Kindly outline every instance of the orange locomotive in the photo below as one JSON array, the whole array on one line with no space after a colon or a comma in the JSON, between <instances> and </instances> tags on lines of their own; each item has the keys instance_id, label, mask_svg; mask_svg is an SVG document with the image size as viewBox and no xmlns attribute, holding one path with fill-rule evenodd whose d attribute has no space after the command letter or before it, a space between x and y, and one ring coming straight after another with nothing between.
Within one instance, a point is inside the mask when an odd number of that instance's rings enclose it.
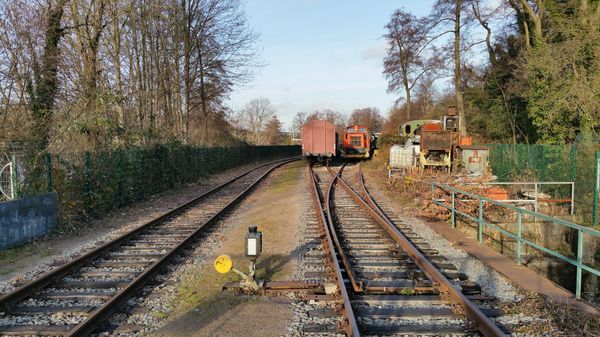
<instances>
[{"instance_id":1,"label":"orange locomotive","mask_svg":"<svg viewBox=\"0 0 600 337\"><path fill-rule=\"evenodd\" d=\"M365 126L357 125L353 125L346 128L342 142L340 152L342 158L369 158L371 153L373 143L368 128Z\"/></svg>"}]
</instances>

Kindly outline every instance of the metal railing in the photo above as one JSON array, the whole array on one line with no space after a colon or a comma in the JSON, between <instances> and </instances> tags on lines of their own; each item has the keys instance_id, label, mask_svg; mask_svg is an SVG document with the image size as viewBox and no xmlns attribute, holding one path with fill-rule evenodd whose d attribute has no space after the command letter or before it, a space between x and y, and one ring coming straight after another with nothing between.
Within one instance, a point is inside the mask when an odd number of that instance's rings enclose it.
<instances>
[{"instance_id":1,"label":"metal railing","mask_svg":"<svg viewBox=\"0 0 600 337\"><path fill-rule=\"evenodd\" d=\"M576 267L576 290L575 294L577 299L581 299L582 275L582 271L584 270L600 277L600 272L594 268L583 263L583 238L584 233L595 237L600 237L600 232L591 228L582 226L565 220L520 208L495 200L457 189L448 185L432 182L432 201L437 205L447 209L451 212L451 224L454 229L456 226L456 216L459 215L477 223L478 231L478 239L479 243L483 243L483 231L485 227L489 227L515 240L516 240L516 260L517 264L521 264L522 245L524 244L564 261ZM532 217L555 224L573 229L577 231L577 251L575 259L566 256L558 252L535 243L523 237L522 233L523 225L523 215L533 216ZM513 233L501 227L496 224L484 221L484 202L510 210L515 211L517 215L517 233ZM477 218L456 208L456 198L457 194L463 197L469 197L472 201L477 201L479 205ZM444 199L435 199L437 189L451 194L451 205L447 205Z\"/></svg>"},{"instance_id":2,"label":"metal railing","mask_svg":"<svg viewBox=\"0 0 600 337\"><path fill-rule=\"evenodd\" d=\"M487 182L485 183L475 183L473 184L494 185L521 186L534 186L532 199L517 199L497 200L504 203L512 203L517 204L527 202L533 203L534 212L539 213L539 202L549 202L570 203L570 214L573 215L575 206L575 182ZM548 199L539 197L542 186L551 186L553 185L570 185L570 195L568 199Z\"/></svg>"}]
</instances>

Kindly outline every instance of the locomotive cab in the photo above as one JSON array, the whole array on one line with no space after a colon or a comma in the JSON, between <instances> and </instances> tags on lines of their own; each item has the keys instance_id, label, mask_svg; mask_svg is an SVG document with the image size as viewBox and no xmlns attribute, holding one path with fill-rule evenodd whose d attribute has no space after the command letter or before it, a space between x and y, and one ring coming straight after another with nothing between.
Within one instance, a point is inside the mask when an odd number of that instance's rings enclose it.
<instances>
[{"instance_id":1,"label":"locomotive cab","mask_svg":"<svg viewBox=\"0 0 600 337\"><path fill-rule=\"evenodd\" d=\"M364 126L354 125L346 128L340 151L343 158L369 158L371 151L371 138L368 129Z\"/></svg>"}]
</instances>

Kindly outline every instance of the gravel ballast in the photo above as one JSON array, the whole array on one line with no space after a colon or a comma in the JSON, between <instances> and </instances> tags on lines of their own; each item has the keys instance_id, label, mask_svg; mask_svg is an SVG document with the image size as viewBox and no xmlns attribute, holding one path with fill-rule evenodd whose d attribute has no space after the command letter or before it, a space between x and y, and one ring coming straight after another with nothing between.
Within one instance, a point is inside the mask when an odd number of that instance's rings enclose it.
<instances>
[{"instance_id":1,"label":"gravel ballast","mask_svg":"<svg viewBox=\"0 0 600 337\"><path fill-rule=\"evenodd\" d=\"M438 250L439 254L447 258L447 260L468 276L470 281L475 282L480 285L483 295L493 297L506 302L519 302L522 298L513 285L503 276L477 259L473 257L461 250L453 247L451 242L439 235L421 220L403 211L401 207L388 199L386 195L374 184L370 184L366 181L370 192L376 200L381 201L392 210L394 214L389 214L404 220L404 224L410 228L429 244L431 248Z\"/></svg>"},{"instance_id":2,"label":"gravel ballast","mask_svg":"<svg viewBox=\"0 0 600 337\"><path fill-rule=\"evenodd\" d=\"M261 163L251 163L212 176L205 180L154 196L150 200L142 202L116 210L105 217L94 221L85 227L93 228L84 233L49 236L41 241L27 244L33 246L34 255L15 259L15 263L4 263L3 268L10 268L10 272L0 276L0 294L8 292L50 270L68 262L77 257L89 251L138 227L173 208L186 202ZM53 247L54 254L49 256L43 251L44 247Z\"/></svg>"}]
</instances>

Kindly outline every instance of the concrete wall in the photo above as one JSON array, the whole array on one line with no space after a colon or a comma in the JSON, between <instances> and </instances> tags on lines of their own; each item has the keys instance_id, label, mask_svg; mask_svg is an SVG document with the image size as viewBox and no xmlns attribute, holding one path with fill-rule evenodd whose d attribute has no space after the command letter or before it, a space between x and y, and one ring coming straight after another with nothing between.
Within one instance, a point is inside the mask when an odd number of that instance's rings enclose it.
<instances>
[{"instance_id":1,"label":"concrete wall","mask_svg":"<svg viewBox=\"0 0 600 337\"><path fill-rule=\"evenodd\" d=\"M53 192L51 193L41 194L30 198L14 200L0 203L0 249L10 248L22 243L41 236L49 232L57 226L58 222L58 200L57 193Z\"/></svg>"}]
</instances>

